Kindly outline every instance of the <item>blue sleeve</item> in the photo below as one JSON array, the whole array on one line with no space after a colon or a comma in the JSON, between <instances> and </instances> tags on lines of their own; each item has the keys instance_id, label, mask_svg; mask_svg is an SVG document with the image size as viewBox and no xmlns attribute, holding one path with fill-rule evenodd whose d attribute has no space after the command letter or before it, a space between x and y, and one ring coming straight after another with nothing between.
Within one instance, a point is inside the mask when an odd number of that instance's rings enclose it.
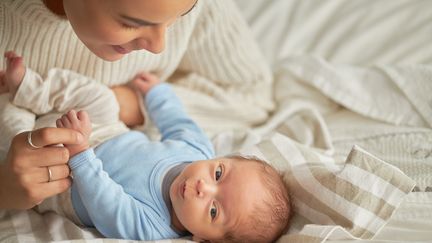
<instances>
[{"instance_id":1,"label":"blue sleeve","mask_svg":"<svg viewBox=\"0 0 432 243\"><path fill-rule=\"evenodd\" d=\"M168 84L162 83L152 88L145 97L145 104L150 117L157 127L162 135L162 141L170 139L173 140L181 140L196 148L209 158L214 156L214 152L212 144L206 135L198 125L188 116L183 107L181 102Z\"/></svg>"},{"instance_id":2,"label":"blue sleeve","mask_svg":"<svg viewBox=\"0 0 432 243\"><path fill-rule=\"evenodd\" d=\"M69 163L74 179L73 183L76 184L78 192L91 220L97 229L105 236L111 238L118 238L140 240L151 240L153 229L152 231L148 213L151 209L125 192L121 186L111 179L103 169L101 160L96 157L93 149L89 149L74 156Z\"/></svg>"}]
</instances>

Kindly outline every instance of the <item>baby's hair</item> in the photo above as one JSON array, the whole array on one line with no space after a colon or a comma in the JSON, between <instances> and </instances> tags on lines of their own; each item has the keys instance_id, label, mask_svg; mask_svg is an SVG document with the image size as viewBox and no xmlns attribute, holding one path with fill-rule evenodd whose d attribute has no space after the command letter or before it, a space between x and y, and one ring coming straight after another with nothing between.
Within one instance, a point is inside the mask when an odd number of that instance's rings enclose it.
<instances>
[{"instance_id":1,"label":"baby's hair","mask_svg":"<svg viewBox=\"0 0 432 243\"><path fill-rule=\"evenodd\" d=\"M254 156L234 155L230 155L226 158L237 159L246 162L256 162L262 166L262 170L260 174L262 181L267 189L267 194L262 202L257 202L252 214L249 215L247 222L242 222L242 229L245 225L249 230L241 230L235 229L225 235L224 239L211 242L242 242L261 243L274 242L288 229L290 220L292 214L291 209L291 201L289 197L288 189L282 178L282 175L275 170L270 164Z\"/></svg>"}]
</instances>

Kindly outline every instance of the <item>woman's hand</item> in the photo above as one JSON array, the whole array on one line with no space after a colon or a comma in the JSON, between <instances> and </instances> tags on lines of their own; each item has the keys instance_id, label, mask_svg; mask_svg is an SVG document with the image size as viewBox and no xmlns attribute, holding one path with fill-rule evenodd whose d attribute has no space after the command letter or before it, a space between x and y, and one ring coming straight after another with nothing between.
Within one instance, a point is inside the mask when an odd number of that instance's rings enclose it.
<instances>
[{"instance_id":1,"label":"woman's hand","mask_svg":"<svg viewBox=\"0 0 432 243\"><path fill-rule=\"evenodd\" d=\"M72 129L60 128L43 128L31 132L29 137L29 132L24 132L17 135L13 138L5 163L0 166L0 209L28 209L40 203L47 198L65 191L71 186L71 181L69 177L70 170L67 164L69 159L69 154L67 148L55 146L59 144L79 144L83 139L82 135Z\"/></svg>"}]
</instances>

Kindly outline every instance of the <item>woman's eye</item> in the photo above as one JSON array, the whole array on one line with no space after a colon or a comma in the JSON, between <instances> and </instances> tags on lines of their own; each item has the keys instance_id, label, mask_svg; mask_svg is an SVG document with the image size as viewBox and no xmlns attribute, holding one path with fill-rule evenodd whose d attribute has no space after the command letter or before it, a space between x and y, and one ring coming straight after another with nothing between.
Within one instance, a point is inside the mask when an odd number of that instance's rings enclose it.
<instances>
[{"instance_id":1,"label":"woman's eye","mask_svg":"<svg viewBox=\"0 0 432 243\"><path fill-rule=\"evenodd\" d=\"M122 27L129 30L136 29L139 27L132 26L124 23L121 23Z\"/></svg>"},{"instance_id":2,"label":"woman's eye","mask_svg":"<svg viewBox=\"0 0 432 243\"><path fill-rule=\"evenodd\" d=\"M210 215L212 220L214 220L217 215L217 209L214 203L213 203L210 210Z\"/></svg>"},{"instance_id":3,"label":"woman's eye","mask_svg":"<svg viewBox=\"0 0 432 243\"><path fill-rule=\"evenodd\" d=\"M222 175L223 171L222 167L223 166L219 165L216 170L215 173L215 177L216 181L218 181Z\"/></svg>"}]
</instances>

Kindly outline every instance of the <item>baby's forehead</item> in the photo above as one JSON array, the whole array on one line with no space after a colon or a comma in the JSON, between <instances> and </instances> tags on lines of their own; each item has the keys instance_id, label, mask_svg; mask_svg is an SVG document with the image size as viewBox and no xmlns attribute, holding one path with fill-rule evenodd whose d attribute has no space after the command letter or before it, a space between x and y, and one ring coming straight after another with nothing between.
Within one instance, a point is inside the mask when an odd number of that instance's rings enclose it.
<instances>
[{"instance_id":1,"label":"baby's forehead","mask_svg":"<svg viewBox=\"0 0 432 243\"><path fill-rule=\"evenodd\" d=\"M266 184L263 179L262 172L263 174L264 169L262 165L256 162L246 161L247 162L233 161L229 173L228 171L227 179L225 184L226 188L230 193L230 200L235 201L232 203L238 204L239 200L244 207L249 202L256 202L263 198L267 197L266 188Z\"/></svg>"},{"instance_id":2,"label":"baby's forehead","mask_svg":"<svg viewBox=\"0 0 432 243\"><path fill-rule=\"evenodd\" d=\"M230 163L226 182L224 184L224 197L223 202L224 208L224 212L228 218L232 219L235 222L230 222L225 227L240 228L239 229L250 230L246 225L251 215L258 209L264 209L268 203L267 203L271 197L261 174L264 170L264 166L259 162L232 159Z\"/></svg>"},{"instance_id":3,"label":"baby's forehead","mask_svg":"<svg viewBox=\"0 0 432 243\"><path fill-rule=\"evenodd\" d=\"M265 174L265 172L269 169L266 167L270 167L271 166L266 163L261 161L252 160L243 158L239 158L235 157L235 158L230 159L233 166L233 167L237 167L240 169L239 174L241 175L246 173L244 172L253 172L255 177L256 176L261 176Z\"/></svg>"}]
</instances>

